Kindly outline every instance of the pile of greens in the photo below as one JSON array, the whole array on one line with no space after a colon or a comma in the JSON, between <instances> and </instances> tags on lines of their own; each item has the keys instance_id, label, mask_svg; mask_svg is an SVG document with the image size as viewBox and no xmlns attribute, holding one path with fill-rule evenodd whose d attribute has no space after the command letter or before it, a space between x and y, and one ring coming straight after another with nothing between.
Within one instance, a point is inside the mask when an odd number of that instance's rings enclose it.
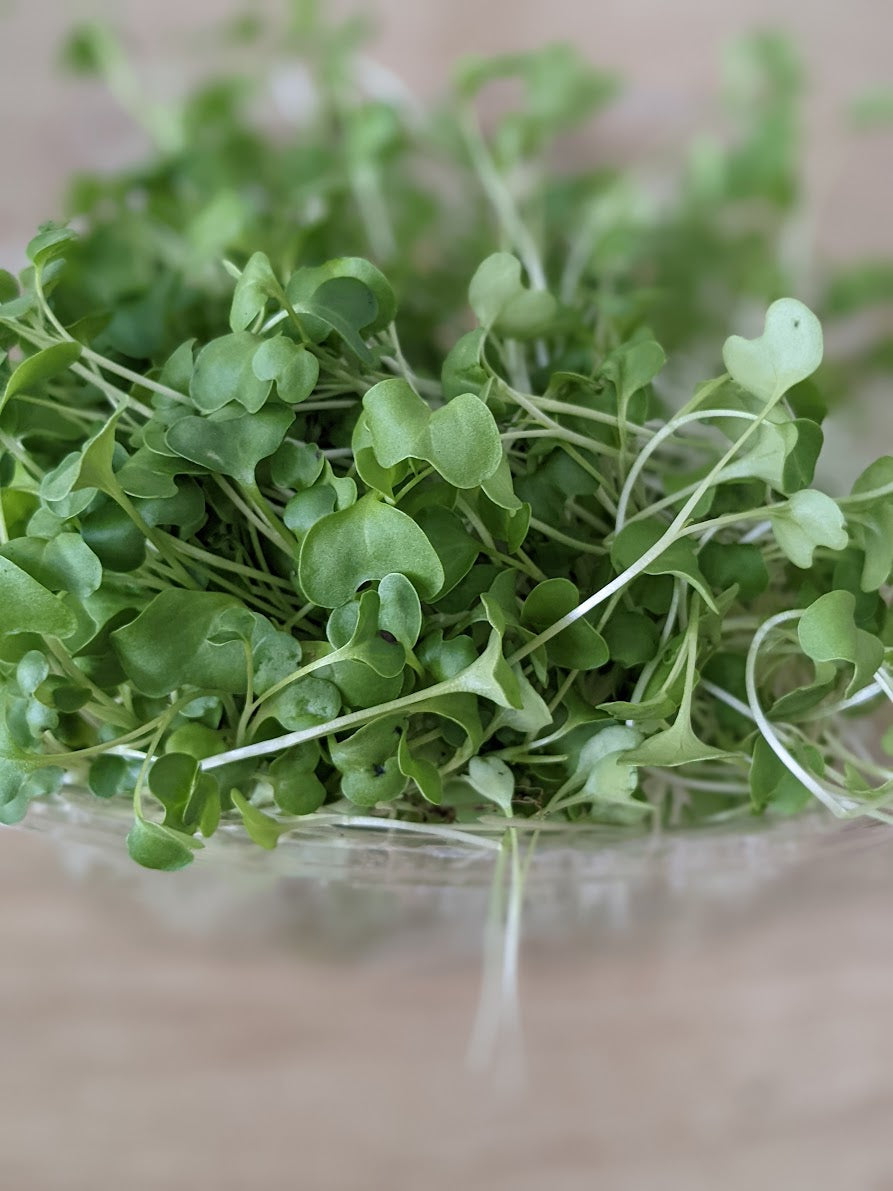
<instances>
[{"instance_id":1,"label":"pile of greens","mask_svg":"<svg viewBox=\"0 0 893 1191\"><path fill-rule=\"evenodd\" d=\"M141 97L116 43L103 28L80 29L65 49L69 65L104 76L156 139L146 164L72 184L68 223L42 226L19 278L0 273L0 823L20 821L32 800L81 783L100 799L133 799L129 853L148 868L180 869L222 824L240 824L264 848L305 824L397 826L491 844L488 834L514 827L698 824L760 813L795 813L816 798L837 814L885 817L893 776L866 745L853 717L893 698L889 585L893 560L893 457L878 459L839 500L812 487L827 404L890 364L890 340L877 336L847 360L824 366L820 318L792 297L779 246L797 199L797 67L784 42L759 36L740 48L729 143L697 144L669 201L653 202L631 171L558 169L554 141L612 98L616 85L564 47L464 64L444 109L423 114L360 55L357 26L329 27L304 3L275 43L303 60L315 94L286 128L265 130L257 109L273 60L267 33L249 20L228 29L266 63L261 76L215 78L175 104ZM889 298L891 270L876 264L830 276L811 302L826 322ZM494 79L514 81L522 100L483 132L478 99ZM769 304L759 337L726 336L751 306Z\"/></svg>"}]
</instances>

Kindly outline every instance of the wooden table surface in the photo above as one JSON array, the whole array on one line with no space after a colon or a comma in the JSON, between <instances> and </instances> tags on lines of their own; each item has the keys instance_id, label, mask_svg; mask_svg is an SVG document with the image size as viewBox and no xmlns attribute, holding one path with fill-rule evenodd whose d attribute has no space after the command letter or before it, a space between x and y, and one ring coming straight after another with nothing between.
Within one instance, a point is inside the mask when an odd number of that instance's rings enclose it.
<instances>
[{"instance_id":1,"label":"wooden table surface","mask_svg":"<svg viewBox=\"0 0 893 1191\"><path fill-rule=\"evenodd\" d=\"M888 1025L893 986L890 916L892 836L875 828L786 852L770 876L743 866L732 894L685 891L685 877L641 890L619 925L609 906L593 907L564 934L536 937L521 952L524 1070L469 1072L464 1057L480 988L480 918L473 899L458 911L465 937L443 909L393 933L339 937L326 906L339 903L346 926L369 891L331 886L316 898L312 884L252 880L234 897L212 881L202 896L196 873L149 875L71 859L46 834L0 830L0 870L6 895L0 926L0 1185L17 1191L282 1188L370 1189L580 1189L597 1186L619 1191L770 1188L886 1191L893 1187L889 1121L893 1105L893 1041Z\"/></svg>"}]
</instances>

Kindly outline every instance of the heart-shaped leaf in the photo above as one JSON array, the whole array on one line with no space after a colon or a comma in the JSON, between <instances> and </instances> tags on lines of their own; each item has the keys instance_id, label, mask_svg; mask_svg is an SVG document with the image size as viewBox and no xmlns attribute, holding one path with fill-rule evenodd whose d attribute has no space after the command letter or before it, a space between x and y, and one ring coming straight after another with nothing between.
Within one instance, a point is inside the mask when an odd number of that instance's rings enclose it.
<instances>
[{"instance_id":1,"label":"heart-shaped leaf","mask_svg":"<svg viewBox=\"0 0 893 1191\"><path fill-rule=\"evenodd\" d=\"M46 473L41 483L41 497L50 503L61 502L72 493L95 488L115 498L121 497L121 490L115 475L116 429L120 411L114 414L100 429L86 441L82 450L68 455L55 469ZM85 499L84 508L90 499Z\"/></svg>"},{"instance_id":2,"label":"heart-shaped leaf","mask_svg":"<svg viewBox=\"0 0 893 1191\"><path fill-rule=\"evenodd\" d=\"M379 803L389 802L398 797L406 787L407 779L400 769L397 754L405 722L400 716L385 716L359 729L343 741L330 743L330 754L333 765L342 773L341 788L343 795L359 806L372 807Z\"/></svg>"},{"instance_id":3,"label":"heart-shaped leaf","mask_svg":"<svg viewBox=\"0 0 893 1191\"><path fill-rule=\"evenodd\" d=\"M811 489L805 489L795 493L785 505L769 511L773 532L779 546L795 566L806 569L812 565L814 552L818 546L825 546L834 551L844 550L849 542L844 516L836 502L824 493Z\"/></svg>"},{"instance_id":4,"label":"heart-shaped leaf","mask_svg":"<svg viewBox=\"0 0 893 1191\"><path fill-rule=\"evenodd\" d=\"M794 385L810 376L820 366L823 355L823 338L821 325L814 312L794 298L782 298L772 303L767 310L763 334L752 341L736 335L727 338L723 348L723 358L727 371L741 387L765 401L775 401Z\"/></svg>"},{"instance_id":5,"label":"heart-shaped leaf","mask_svg":"<svg viewBox=\"0 0 893 1191\"><path fill-rule=\"evenodd\" d=\"M545 331L556 315L557 304L553 296L546 291L529 289L523 286L521 261L509 253L499 252L487 257L478 268L469 286L469 302L483 328L518 338L532 337Z\"/></svg>"},{"instance_id":6,"label":"heart-shaped leaf","mask_svg":"<svg viewBox=\"0 0 893 1191\"><path fill-rule=\"evenodd\" d=\"M286 813L294 815L312 814L324 803L326 796L325 788L314 773L320 758L319 742L311 741L304 745L286 751L271 764L267 775L273 787L276 804Z\"/></svg>"},{"instance_id":7,"label":"heart-shaped leaf","mask_svg":"<svg viewBox=\"0 0 893 1191\"><path fill-rule=\"evenodd\" d=\"M377 460L383 468L392 468L409 458L427 461L454 487L465 489L477 487L496 472L504 456L498 429L491 413L480 399L471 394L461 394L433 413L406 381L396 378L380 382L368 391L363 399L366 421Z\"/></svg>"},{"instance_id":8,"label":"heart-shaped leaf","mask_svg":"<svg viewBox=\"0 0 893 1191\"><path fill-rule=\"evenodd\" d=\"M591 670L605 665L609 658L609 650L604 638L585 619L580 618L550 640L546 647L550 661L557 666L568 669ZM579 589L567 579L555 578L540 583L533 589L525 601L521 611L521 623L537 632L549 627L581 603Z\"/></svg>"},{"instance_id":9,"label":"heart-shaped leaf","mask_svg":"<svg viewBox=\"0 0 893 1191\"><path fill-rule=\"evenodd\" d=\"M847 693L851 694L868 684L884 661L884 645L876 636L858 627L855 621L856 598L850 591L837 590L825 594L811 604L800 619L798 630L799 641L805 653L817 663L835 661L842 661L854 666L854 674Z\"/></svg>"},{"instance_id":10,"label":"heart-shaped leaf","mask_svg":"<svg viewBox=\"0 0 893 1191\"><path fill-rule=\"evenodd\" d=\"M204 346L197 356L190 383L190 396L197 409L204 413L212 413L233 402L237 402L250 412L257 412L265 403L271 390L273 377L260 378L253 366L255 355L266 342L246 331L239 331L212 340Z\"/></svg>"},{"instance_id":11,"label":"heart-shaped leaf","mask_svg":"<svg viewBox=\"0 0 893 1191\"><path fill-rule=\"evenodd\" d=\"M201 689L241 693L245 691L247 679L245 651L238 640L216 646L208 643L219 621L228 611L244 611L233 597L218 593L169 588L156 595L138 617L111 633L111 643L127 675L139 691L150 697L164 696L183 685L193 685Z\"/></svg>"},{"instance_id":12,"label":"heart-shaped leaf","mask_svg":"<svg viewBox=\"0 0 893 1191\"><path fill-rule=\"evenodd\" d=\"M473 757L469 763L467 781L478 793L489 801L496 804L506 817L511 817L513 810L512 803L514 795L515 783L514 775L508 765L498 757Z\"/></svg>"},{"instance_id":13,"label":"heart-shaped leaf","mask_svg":"<svg viewBox=\"0 0 893 1191\"><path fill-rule=\"evenodd\" d=\"M341 257L329 261L318 267L301 269L294 274L288 285L288 296L292 301L309 302L316 296L323 285L334 280L352 280L361 284L372 296L374 300L369 321L356 324L360 330L371 333L385 329L394 319L397 307L393 289L383 274L367 259L354 257Z\"/></svg>"},{"instance_id":14,"label":"heart-shaped leaf","mask_svg":"<svg viewBox=\"0 0 893 1191\"><path fill-rule=\"evenodd\" d=\"M385 575L398 571L410 579L423 599L432 599L444 582L443 568L431 543L415 522L404 513L368 495L349 508L329 514L315 523L302 541L299 558L299 582L307 598L321 607L333 608L346 603L364 582L382 580Z\"/></svg>"},{"instance_id":15,"label":"heart-shaped leaf","mask_svg":"<svg viewBox=\"0 0 893 1191\"><path fill-rule=\"evenodd\" d=\"M605 363L603 373L613 382L617 392L618 406L622 416L628 405L631 397L651 383L666 363L666 355L661 345L651 339L633 340L614 351Z\"/></svg>"},{"instance_id":16,"label":"heart-shaped leaf","mask_svg":"<svg viewBox=\"0 0 893 1191\"><path fill-rule=\"evenodd\" d=\"M261 381L275 381L279 398L290 405L298 404L311 395L319 378L319 362L316 356L284 335L279 335L262 342L253 356L252 367L255 374Z\"/></svg>"},{"instance_id":17,"label":"heart-shaped leaf","mask_svg":"<svg viewBox=\"0 0 893 1191\"><path fill-rule=\"evenodd\" d=\"M294 413L284 405L271 402L255 413L223 421L191 415L179 419L168 431L166 441L177 454L209 469L232 477L249 487L254 484L257 465L276 451L294 420Z\"/></svg>"}]
</instances>

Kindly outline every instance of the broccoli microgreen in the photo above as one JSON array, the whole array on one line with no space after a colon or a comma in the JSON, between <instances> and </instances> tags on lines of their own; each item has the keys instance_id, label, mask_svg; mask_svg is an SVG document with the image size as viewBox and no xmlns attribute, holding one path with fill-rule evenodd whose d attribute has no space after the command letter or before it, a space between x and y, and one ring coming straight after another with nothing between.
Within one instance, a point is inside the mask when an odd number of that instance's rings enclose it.
<instances>
[{"instance_id":1,"label":"broccoli microgreen","mask_svg":"<svg viewBox=\"0 0 893 1191\"><path fill-rule=\"evenodd\" d=\"M102 74L156 136L156 156L121 175L78 180L70 199L80 230L48 223L28 246L29 268L0 278L0 823L14 823L70 774L101 799L133 799L129 854L151 869L181 869L221 824L238 823L264 849L303 823L389 826L499 848L487 834L508 830L515 869L521 829L716 821L799 810L816 798L838 816L888 817L893 774L854 737L850 713L893 700L888 597L893 557L893 459L878 459L840 499L813 488L823 412L840 381L824 367L821 318L786 290L776 244L797 189L791 137L797 78L781 42L756 38L742 49L765 78L764 97L727 150L696 151L674 206L649 213L622 172L559 174L546 164L550 143L612 97L615 84L563 47L464 65L449 108L424 119L398 99L364 93L350 67L358 30L323 27L310 8L284 43L309 54L320 102L287 143L252 125L244 80L205 85L179 105L142 103L112 35L91 26L71 39L68 64ZM525 101L485 133L476 100L493 78L518 79ZM771 299L760 336L731 335L742 300ZM879 290L835 282L822 315L832 319ZM766 219L757 236L738 230L731 214L758 198ZM673 362L685 359L714 378L683 388Z\"/></svg>"}]
</instances>

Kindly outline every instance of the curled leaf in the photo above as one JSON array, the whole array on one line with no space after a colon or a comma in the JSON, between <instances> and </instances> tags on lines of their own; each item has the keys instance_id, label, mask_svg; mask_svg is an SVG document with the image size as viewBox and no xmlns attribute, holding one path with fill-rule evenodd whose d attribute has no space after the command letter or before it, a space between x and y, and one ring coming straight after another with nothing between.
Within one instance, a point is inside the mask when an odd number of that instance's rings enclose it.
<instances>
[{"instance_id":1,"label":"curled leaf","mask_svg":"<svg viewBox=\"0 0 893 1191\"><path fill-rule=\"evenodd\" d=\"M815 549L823 545L834 551L844 550L849 542L844 516L836 502L824 493L813 489L805 489L795 493L785 505L771 511L770 517L775 538L779 546L795 566L805 569L811 567Z\"/></svg>"},{"instance_id":2,"label":"curled leaf","mask_svg":"<svg viewBox=\"0 0 893 1191\"><path fill-rule=\"evenodd\" d=\"M469 302L483 328L514 337L523 338L534 336L545 331L555 316L557 304L553 296L544 290L527 289L523 284L521 262L510 253L498 252L485 259L477 269L469 286Z\"/></svg>"}]
</instances>

